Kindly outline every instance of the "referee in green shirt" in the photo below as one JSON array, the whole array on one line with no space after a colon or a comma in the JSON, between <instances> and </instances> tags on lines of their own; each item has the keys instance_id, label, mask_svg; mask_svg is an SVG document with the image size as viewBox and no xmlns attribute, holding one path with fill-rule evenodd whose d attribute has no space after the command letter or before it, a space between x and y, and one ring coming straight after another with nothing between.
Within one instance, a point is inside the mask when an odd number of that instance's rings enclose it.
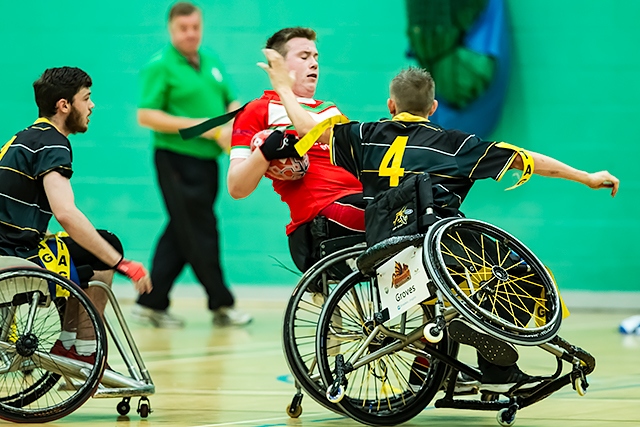
<instances>
[{"instance_id":1,"label":"referee in green shirt","mask_svg":"<svg viewBox=\"0 0 640 427\"><path fill-rule=\"evenodd\" d=\"M171 43L145 66L141 73L141 95L138 112L138 123L152 130L157 176L169 216L169 221L157 245L153 259L151 273L154 291L139 298L133 312L134 319L160 327L182 327L184 322L168 313L170 288L186 264L190 265L207 292L209 309L213 311L215 325L242 325L251 321L251 316L234 309L234 298L226 286L220 264L217 222L213 208L218 193L218 170L217 157L229 148L231 129L229 125L215 128L197 138L185 141L178 135L178 129L193 126L206 118L218 116L239 107L219 60L215 56L200 49L202 34L202 15L200 9L189 3L179 1L169 10L168 25Z\"/></svg>"}]
</instances>

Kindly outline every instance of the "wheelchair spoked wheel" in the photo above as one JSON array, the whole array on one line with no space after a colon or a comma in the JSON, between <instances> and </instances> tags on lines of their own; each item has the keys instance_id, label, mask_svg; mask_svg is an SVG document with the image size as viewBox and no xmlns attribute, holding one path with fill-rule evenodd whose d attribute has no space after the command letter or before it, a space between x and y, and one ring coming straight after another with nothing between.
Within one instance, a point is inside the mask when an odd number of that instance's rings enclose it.
<instances>
[{"instance_id":1,"label":"wheelchair spoked wheel","mask_svg":"<svg viewBox=\"0 0 640 427\"><path fill-rule=\"evenodd\" d=\"M353 272L330 295L321 314L316 339L316 351L323 383L328 384L333 396L329 396L347 415L360 422L373 425L393 425L402 423L414 417L426 407L438 391L449 368L446 364L413 344L402 345L400 341L410 333L421 329L431 316L426 306L418 304L402 315L382 323L395 337L383 331L374 334L376 314L379 310L377 288L373 279L365 276L360 272ZM431 344L444 354L449 352L448 338L446 334L438 344ZM368 355L378 353L375 357Z\"/></svg>"},{"instance_id":2,"label":"wheelchair spoked wheel","mask_svg":"<svg viewBox=\"0 0 640 427\"><path fill-rule=\"evenodd\" d=\"M354 261L364 251L364 247L352 247L340 250L324 258L309 269L301 279L291 295L285 312L283 334L283 345L287 363L293 375L302 389L317 402L330 410L339 412L339 408L325 400L326 387L321 380L315 355L315 339L317 326L321 310L327 296L339 282L353 270L347 262Z\"/></svg>"},{"instance_id":3,"label":"wheelchair spoked wheel","mask_svg":"<svg viewBox=\"0 0 640 427\"><path fill-rule=\"evenodd\" d=\"M60 378L60 375L52 372L46 372L37 379L33 379L33 369L28 368L21 371L25 381L28 381L30 385L14 394L0 397L0 402L6 403L12 406L18 405L23 406L27 405L38 399L54 386ZM66 300L61 297L53 301L56 306L60 319L61 324L64 319L64 315L66 304ZM4 307L0 309L0 321L3 326L8 317L14 315L9 307ZM11 340L16 340L17 336L9 337L15 330L12 322L10 328L1 328L8 333L2 334L0 340L4 341Z\"/></svg>"},{"instance_id":4,"label":"wheelchair spoked wheel","mask_svg":"<svg viewBox=\"0 0 640 427\"><path fill-rule=\"evenodd\" d=\"M15 422L49 422L63 417L74 411L93 395L100 382L106 361L106 338L104 326L100 316L87 296L79 287L61 276L39 268L18 267L0 270L0 418ZM63 330L64 322L75 319L79 334L89 341L95 340L95 362L90 363L77 360L68 355L58 355L49 353ZM77 307L73 315L66 309L67 305Z\"/></svg>"},{"instance_id":5,"label":"wheelchair spoked wheel","mask_svg":"<svg viewBox=\"0 0 640 427\"><path fill-rule=\"evenodd\" d=\"M547 269L525 245L504 230L482 221L461 218L439 223L431 227L425 239L425 263L430 276L447 301L469 321L489 334L514 344L533 346L543 344L555 336L561 324L562 310L556 286Z\"/></svg>"}]
</instances>

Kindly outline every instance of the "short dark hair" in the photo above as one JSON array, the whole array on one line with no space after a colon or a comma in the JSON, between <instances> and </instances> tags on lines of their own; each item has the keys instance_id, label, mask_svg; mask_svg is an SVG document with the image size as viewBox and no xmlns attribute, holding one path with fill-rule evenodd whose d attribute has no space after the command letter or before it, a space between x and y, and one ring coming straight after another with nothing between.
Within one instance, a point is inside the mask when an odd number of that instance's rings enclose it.
<instances>
[{"instance_id":1,"label":"short dark hair","mask_svg":"<svg viewBox=\"0 0 640 427\"><path fill-rule=\"evenodd\" d=\"M170 22L175 18L181 16L188 16L196 12L200 12L199 8L193 4L189 2L178 2L171 7L169 11L168 18L168 22Z\"/></svg>"},{"instance_id":2,"label":"short dark hair","mask_svg":"<svg viewBox=\"0 0 640 427\"><path fill-rule=\"evenodd\" d=\"M90 88L92 85L92 79L87 73L80 69L75 67L60 67L45 70L41 77L33 83L35 97L35 101L38 107L38 113L40 117L45 117L50 118L56 114L56 103L61 99L65 99L72 104L73 98L82 88Z\"/></svg>"},{"instance_id":3,"label":"short dark hair","mask_svg":"<svg viewBox=\"0 0 640 427\"><path fill-rule=\"evenodd\" d=\"M403 70L391 81L390 88L390 97L395 101L397 109L397 113L404 112L425 116L429 111L433 105L435 94L435 83L430 73L422 68L414 67L410 67Z\"/></svg>"},{"instance_id":4,"label":"short dark hair","mask_svg":"<svg viewBox=\"0 0 640 427\"><path fill-rule=\"evenodd\" d=\"M271 36L267 41L265 47L269 49L274 49L284 57L286 56L287 52L285 45L288 41L294 38L304 38L312 41L316 41L316 33L312 28L298 27L292 27L286 28L280 30Z\"/></svg>"}]
</instances>

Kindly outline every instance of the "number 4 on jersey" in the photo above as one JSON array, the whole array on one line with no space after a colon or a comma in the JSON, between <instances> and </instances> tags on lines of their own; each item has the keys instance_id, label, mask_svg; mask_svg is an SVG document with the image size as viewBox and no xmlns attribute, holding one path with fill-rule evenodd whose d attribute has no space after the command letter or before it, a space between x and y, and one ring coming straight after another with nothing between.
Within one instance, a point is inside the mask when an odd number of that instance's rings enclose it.
<instances>
[{"instance_id":1,"label":"number 4 on jersey","mask_svg":"<svg viewBox=\"0 0 640 427\"><path fill-rule=\"evenodd\" d=\"M395 187L399 185L399 178L404 176L404 168L400 167L403 159L408 138L408 136L397 136L384 155L379 167L379 176L388 177L390 178L389 187Z\"/></svg>"}]
</instances>

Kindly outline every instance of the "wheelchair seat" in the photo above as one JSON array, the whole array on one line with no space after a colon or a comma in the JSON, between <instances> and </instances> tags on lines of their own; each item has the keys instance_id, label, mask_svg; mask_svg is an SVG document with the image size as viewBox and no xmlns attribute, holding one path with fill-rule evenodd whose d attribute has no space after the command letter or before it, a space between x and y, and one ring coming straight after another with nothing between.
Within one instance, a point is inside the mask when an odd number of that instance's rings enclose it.
<instances>
[{"instance_id":1,"label":"wheelchair seat","mask_svg":"<svg viewBox=\"0 0 640 427\"><path fill-rule=\"evenodd\" d=\"M373 276L379 264L409 246L420 244L424 241L425 234L416 234L405 236L395 236L384 240L370 247L358 257L357 262L358 269L364 274L368 276Z\"/></svg>"}]
</instances>

